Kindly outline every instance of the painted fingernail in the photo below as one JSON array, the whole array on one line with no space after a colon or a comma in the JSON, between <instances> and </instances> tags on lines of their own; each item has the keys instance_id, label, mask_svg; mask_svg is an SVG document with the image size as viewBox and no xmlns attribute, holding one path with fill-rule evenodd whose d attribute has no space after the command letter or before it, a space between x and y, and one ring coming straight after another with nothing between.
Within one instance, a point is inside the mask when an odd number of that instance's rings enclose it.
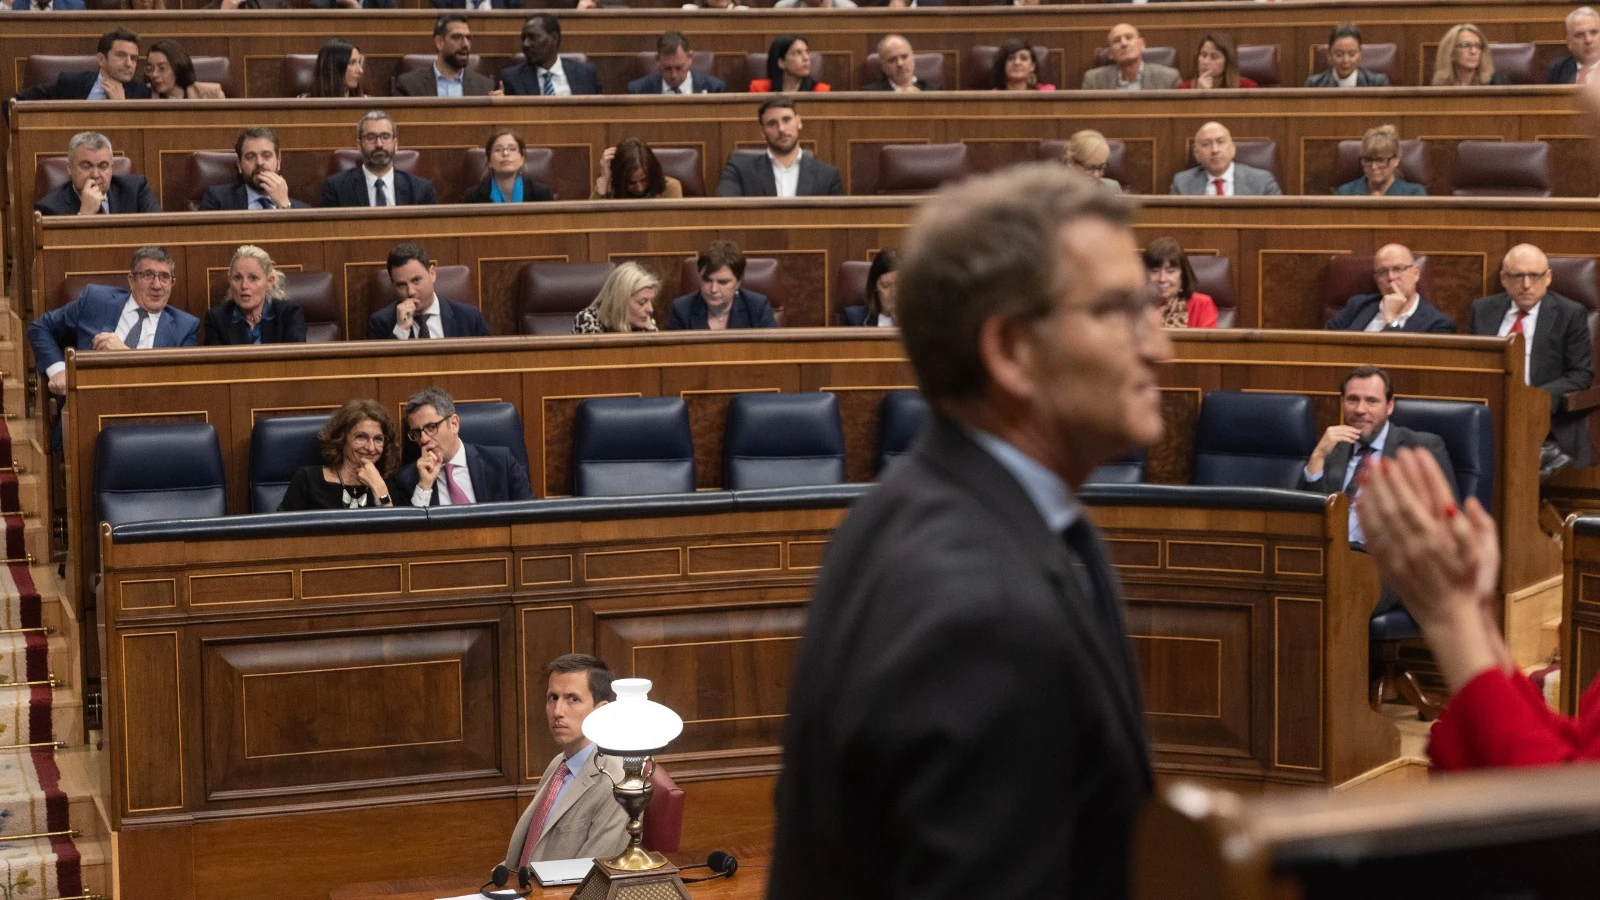
<instances>
[{"instance_id":1,"label":"painted fingernail","mask_svg":"<svg viewBox=\"0 0 1600 900\"><path fill-rule=\"evenodd\" d=\"M1449 504L1445 507L1444 512L1445 518L1452 520L1458 516L1459 512L1458 508L1453 504Z\"/></svg>"}]
</instances>

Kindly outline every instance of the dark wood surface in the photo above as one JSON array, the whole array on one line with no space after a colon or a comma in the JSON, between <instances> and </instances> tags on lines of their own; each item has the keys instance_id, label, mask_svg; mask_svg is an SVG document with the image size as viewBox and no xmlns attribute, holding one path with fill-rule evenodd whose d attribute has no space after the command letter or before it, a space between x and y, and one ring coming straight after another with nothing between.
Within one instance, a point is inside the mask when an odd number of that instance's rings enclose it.
<instances>
[{"instance_id":1,"label":"dark wood surface","mask_svg":"<svg viewBox=\"0 0 1600 900\"><path fill-rule=\"evenodd\" d=\"M437 898L470 894L485 880L480 875L454 875L380 881L342 886L329 892L327 900L437 900ZM768 873L769 857L767 847L753 848L751 853L737 847L725 849L738 858L740 867L733 877L686 885L692 897L722 900L756 900L765 896ZM536 885L529 897L535 900L565 900L571 896L575 886L541 888ZM670 862L679 866L705 862L707 853L676 853L668 855ZM683 877L699 877L708 873L704 868L681 872ZM515 885L514 875L510 885Z\"/></svg>"},{"instance_id":2,"label":"dark wood surface","mask_svg":"<svg viewBox=\"0 0 1600 900\"><path fill-rule=\"evenodd\" d=\"M1569 518L1563 534L1564 568L1561 662L1562 666L1560 693L1562 710L1568 715L1577 715L1580 699L1600 675L1600 534L1574 530L1574 519Z\"/></svg>"}]
</instances>

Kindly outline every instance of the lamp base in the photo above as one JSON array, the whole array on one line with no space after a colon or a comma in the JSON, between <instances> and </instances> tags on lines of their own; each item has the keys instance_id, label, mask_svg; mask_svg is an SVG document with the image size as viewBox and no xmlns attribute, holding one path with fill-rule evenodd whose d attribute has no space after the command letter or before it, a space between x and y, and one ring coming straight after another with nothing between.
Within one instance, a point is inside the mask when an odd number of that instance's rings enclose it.
<instances>
[{"instance_id":1,"label":"lamp base","mask_svg":"<svg viewBox=\"0 0 1600 900\"><path fill-rule=\"evenodd\" d=\"M601 860L597 860L594 866L573 894L571 900L692 900L678 874L678 868L668 863L645 871L630 871L614 868Z\"/></svg>"}]
</instances>

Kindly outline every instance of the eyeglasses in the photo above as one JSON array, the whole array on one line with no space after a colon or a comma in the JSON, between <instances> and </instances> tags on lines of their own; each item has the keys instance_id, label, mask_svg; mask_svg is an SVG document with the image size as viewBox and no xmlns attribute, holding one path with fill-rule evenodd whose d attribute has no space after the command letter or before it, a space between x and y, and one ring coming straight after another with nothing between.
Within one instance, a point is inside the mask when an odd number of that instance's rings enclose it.
<instances>
[{"instance_id":1,"label":"eyeglasses","mask_svg":"<svg viewBox=\"0 0 1600 900\"><path fill-rule=\"evenodd\" d=\"M174 280L174 276L171 272L145 269L133 273L133 277L139 280L149 282L153 282L161 284L171 284Z\"/></svg>"},{"instance_id":2,"label":"eyeglasses","mask_svg":"<svg viewBox=\"0 0 1600 900\"><path fill-rule=\"evenodd\" d=\"M360 135L360 139L364 142L371 143L387 143L395 140L396 134L392 132L386 132L382 133L364 133Z\"/></svg>"},{"instance_id":3,"label":"eyeglasses","mask_svg":"<svg viewBox=\"0 0 1600 900\"><path fill-rule=\"evenodd\" d=\"M430 437L435 436L439 429L448 419L442 418L431 423L426 424L418 428L414 428L406 430L406 437L413 442L419 442L421 437L425 434Z\"/></svg>"},{"instance_id":4,"label":"eyeglasses","mask_svg":"<svg viewBox=\"0 0 1600 900\"><path fill-rule=\"evenodd\" d=\"M1382 268L1376 268L1374 271L1374 278L1392 277L1396 277L1415 267L1415 263L1410 264L1399 265Z\"/></svg>"},{"instance_id":5,"label":"eyeglasses","mask_svg":"<svg viewBox=\"0 0 1600 900\"><path fill-rule=\"evenodd\" d=\"M1531 283L1539 280L1549 274L1549 269L1543 271L1530 273L1526 272L1519 273L1509 272L1502 272L1501 277L1509 281L1526 282Z\"/></svg>"},{"instance_id":6,"label":"eyeglasses","mask_svg":"<svg viewBox=\"0 0 1600 900\"><path fill-rule=\"evenodd\" d=\"M1457 50L1482 50L1484 45L1480 43L1472 41L1460 41L1455 45Z\"/></svg>"},{"instance_id":7,"label":"eyeglasses","mask_svg":"<svg viewBox=\"0 0 1600 900\"><path fill-rule=\"evenodd\" d=\"M1073 164L1084 172L1098 176L1104 174L1108 167L1108 163L1094 164L1075 163Z\"/></svg>"},{"instance_id":8,"label":"eyeglasses","mask_svg":"<svg viewBox=\"0 0 1600 900\"><path fill-rule=\"evenodd\" d=\"M1399 158L1395 156L1387 156L1385 157L1361 157L1360 162L1364 165L1385 165Z\"/></svg>"}]
</instances>

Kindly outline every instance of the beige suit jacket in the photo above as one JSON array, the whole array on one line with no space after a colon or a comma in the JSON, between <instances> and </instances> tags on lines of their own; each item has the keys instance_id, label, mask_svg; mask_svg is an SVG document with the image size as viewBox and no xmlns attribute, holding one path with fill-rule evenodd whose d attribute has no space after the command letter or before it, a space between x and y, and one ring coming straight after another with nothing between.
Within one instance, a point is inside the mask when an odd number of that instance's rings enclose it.
<instances>
[{"instance_id":1,"label":"beige suit jacket","mask_svg":"<svg viewBox=\"0 0 1600 900\"><path fill-rule=\"evenodd\" d=\"M1149 90L1175 89L1181 80L1181 75L1177 70L1167 66L1145 62L1143 72L1143 88ZM1105 65L1090 70L1084 75L1082 88L1092 90L1109 90L1117 88L1118 70L1115 65Z\"/></svg>"},{"instance_id":2,"label":"beige suit jacket","mask_svg":"<svg viewBox=\"0 0 1600 900\"><path fill-rule=\"evenodd\" d=\"M532 861L616 856L628 845L627 814L613 796L613 783L624 777L621 761L613 757L603 757L604 774L595 763L603 758L595 754L581 772L569 776L570 786L552 810L530 857ZM516 869L536 809L550 787L553 774L564 756L558 753L548 765L541 778L539 789L520 818L509 842L505 862L509 868Z\"/></svg>"}]
</instances>

